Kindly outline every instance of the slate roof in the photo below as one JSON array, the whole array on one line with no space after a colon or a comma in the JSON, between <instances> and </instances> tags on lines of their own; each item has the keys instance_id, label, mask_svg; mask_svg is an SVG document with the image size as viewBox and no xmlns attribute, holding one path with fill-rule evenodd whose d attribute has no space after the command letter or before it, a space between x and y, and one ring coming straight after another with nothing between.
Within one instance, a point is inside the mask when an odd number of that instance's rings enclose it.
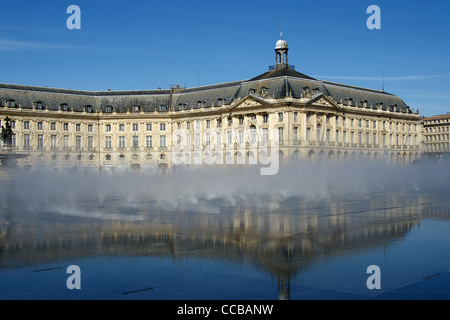
<instances>
[{"instance_id":1,"label":"slate roof","mask_svg":"<svg viewBox=\"0 0 450 320\"><path fill-rule=\"evenodd\" d=\"M354 107L362 107L363 102L367 102L367 108L376 107L379 103L385 111L391 108L396 112L413 113L400 97L385 92L318 80L296 71L287 69L271 70L249 80L239 81L185 89L181 88L170 90L113 91L106 91L96 92L5 84L0 84L0 105L4 105L6 101L13 100L24 109L31 109L34 103L41 102L50 110L58 110L61 104L66 104L72 109L77 112L83 111L85 106L92 106L93 111L105 110L106 106L112 106L117 113L125 112L135 105L144 111L154 111L163 106L171 107L175 111L202 108L216 108L222 105L228 105L238 98L242 98L250 94L260 94L264 89L268 97L275 98L283 98L289 96L299 99L307 88L311 92L315 90L333 98L336 102L349 103L350 98Z\"/></svg>"}]
</instances>

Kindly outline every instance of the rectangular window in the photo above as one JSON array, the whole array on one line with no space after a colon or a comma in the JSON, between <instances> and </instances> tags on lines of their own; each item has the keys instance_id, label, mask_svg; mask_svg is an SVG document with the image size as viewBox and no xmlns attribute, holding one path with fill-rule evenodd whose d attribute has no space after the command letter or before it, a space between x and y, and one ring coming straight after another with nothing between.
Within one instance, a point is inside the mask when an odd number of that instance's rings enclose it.
<instances>
[{"instance_id":1,"label":"rectangular window","mask_svg":"<svg viewBox=\"0 0 450 320\"><path fill-rule=\"evenodd\" d=\"M206 128L210 128L210 120L206 120Z\"/></svg>"},{"instance_id":2,"label":"rectangular window","mask_svg":"<svg viewBox=\"0 0 450 320\"><path fill-rule=\"evenodd\" d=\"M160 147L162 148L166 148L166 137L165 135L161 135L160 138Z\"/></svg>"},{"instance_id":3,"label":"rectangular window","mask_svg":"<svg viewBox=\"0 0 450 320\"><path fill-rule=\"evenodd\" d=\"M92 136L88 136L88 148L89 150L93 150L94 146L94 137Z\"/></svg>"},{"instance_id":4,"label":"rectangular window","mask_svg":"<svg viewBox=\"0 0 450 320\"><path fill-rule=\"evenodd\" d=\"M200 133L195 133L194 144L196 148L199 148L200 146Z\"/></svg>"},{"instance_id":5,"label":"rectangular window","mask_svg":"<svg viewBox=\"0 0 450 320\"><path fill-rule=\"evenodd\" d=\"M76 150L81 150L82 145L81 144L81 136L76 136Z\"/></svg>"},{"instance_id":6,"label":"rectangular window","mask_svg":"<svg viewBox=\"0 0 450 320\"><path fill-rule=\"evenodd\" d=\"M375 133L373 133L373 145L377 145L377 134Z\"/></svg>"},{"instance_id":7,"label":"rectangular window","mask_svg":"<svg viewBox=\"0 0 450 320\"><path fill-rule=\"evenodd\" d=\"M132 142L133 148L139 148L139 137L137 136L133 136L132 138Z\"/></svg>"},{"instance_id":8,"label":"rectangular window","mask_svg":"<svg viewBox=\"0 0 450 320\"><path fill-rule=\"evenodd\" d=\"M111 149L112 143L111 144L112 140L110 136L106 136L108 137L105 137L105 149Z\"/></svg>"},{"instance_id":9,"label":"rectangular window","mask_svg":"<svg viewBox=\"0 0 450 320\"><path fill-rule=\"evenodd\" d=\"M185 141L187 149L188 148L190 148L191 144L191 138L190 134L186 134L186 141Z\"/></svg>"},{"instance_id":10,"label":"rectangular window","mask_svg":"<svg viewBox=\"0 0 450 320\"><path fill-rule=\"evenodd\" d=\"M57 146L57 135L51 135L51 149L55 149Z\"/></svg>"},{"instance_id":11,"label":"rectangular window","mask_svg":"<svg viewBox=\"0 0 450 320\"><path fill-rule=\"evenodd\" d=\"M119 147L120 149L124 149L126 147L125 136L119 136Z\"/></svg>"},{"instance_id":12,"label":"rectangular window","mask_svg":"<svg viewBox=\"0 0 450 320\"><path fill-rule=\"evenodd\" d=\"M348 143L347 140L347 131L343 131L343 143Z\"/></svg>"},{"instance_id":13,"label":"rectangular window","mask_svg":"<svg viewBox=\"0 0 450 320\"><path fill-rule=\"evenodd\" d=\"M239 130L238 133L238 143L240 144L244 143L244 134L243 130Z\"/></svg>"},{"instance_id":14,"label":"rectangular window","mask_svg":"<svg viewBox=\"0 0 450 320\"><path fill-rule=\"evenodd\" d=\"M43 130L43 122L38 122L37 125L37 129L39 130Z\"/></svg>"},{"instance_id":15,"label":"rectangular window","mask_svg":"<svg viewBox=\"0 0 450 320\"><path fill-rule=\"evenodd\" d=\"M76 124L76 130L77 132L81 131L81 124Z\"/></svg>"},{"instance_id":16,"label":"rectangular window","mask_svg":"<svg viewBox=\"0 0 450 320\"><path fill-rule=\"evenodd\" d=\"M165 123L161 123L160 126L160 131L165 131L166 129L166 124Z\"/></svg>"},{"instance_id":17,"label":"rectangular window","mask_svg":"<svg viewBox=\"0 0 450 320\"><path fill-rule=\"evenodd\" d=\"M132 127L133 132L137 132L139 129L139 125L137 124L133 124Z\"/></svg>"},{"instance_id":18,"label":"rectangular window","mask_svg":"<svg viewBox=\"0 0 450 320\"><path fill-rule=\"evenodd\" d=\"M283 113L278 113L278 121L283 121Z\"/></svg>"},{"instance_id":19,"label":"rectangular window","mask_svg":"<svg viewBox=\"0 0 450 320\"><path fill-rule=\"evenodd\" d=\"M208 131L205 135L205 142L206 146L209 146L210 144L210 138L211 140L210 135L210 134Z\"/></svg>"},{"instance_id":20,"label":"rectangular window","mask_svg":"<svg viewBox=\"0 0 450 320\"><path fill-rule=\"evenodd\" d=\"M24 148L26 149L30 148L30 134L24 134Z\"/></svg>"},{"instance_id":21,"label":"rectangular window","mask_svg":"<svg viewBox=\"0 0 450 320\"><path fill-rule=\"evenodd\" d=\"M63 146L66 151L70 146L69 143L69 136L67 135L66 134L63 138Z\"/></svg>"},{"instance_id":22,"label":"rectangular window","mask_svg":"<svg viewBox=\"0 0 450 320\"><path fill-rule=\"evenodd\" d=\"M317 142L321 142L322 140L321 127L322 126L318 125L316 127L316 140Z\"/></svg>"},{"instance_id":23,"label":"rectangular window","mask_svg":"<svg viewBox=\"0 0 450 320\"><path fill-rule=\"evenodd\" d=\"M283 135L283 131L284 131L282 127L278 128L278 140L280 144L283 143L284 139Z\"/></svg>"},{"instance_id":24,"label":"rectangular window","mask_svg":"<svg viewBox=\"0 0 450 320\"><path fill-rule=\"evenodd\" d=\"M263 128L262 131L262 142L266 142L264 143L268 142L268 130L267 128Z\"/></svg>"},{"instance_id":25,"label":"rectangular window","mask_svg":"<svg viewBox=\"0 0 450 320\"><path fill-rule=\"evenodd\" d=\"M146 125L146 130L148 131L152 131L152 125L153 124L149 123L147 124Z\"/></svg>"},{"instance_id":26,"label":"rectangular window","mask_svg":"<svg viewBox=\"0 0 450 320\"><path fill-rule=\"evenodd\" d=\"M263 122L266 123L268 122L269 116L268 114L264 114L263 117Z\"/></svg>"},{"instance_id":27,"label":"rectangular window","mask_svg":"<svg viewBox=\"0 0 450 320\"><path fill-rule=\"evenodd\" d=\"M217 146L220 146L222 142L221 141L221 132L217 132L216 135L216 142Z\"/></svg>"},{"instance_id":28,"label":"rectangular window","mask_svg":"<svg viewBox=\"0 0 450 320\"><path fill-rule=\"evenodd\" d=\"M111 130L111 125L107 124L106 126L105 124L105 132L110 132Z\"/></svg>"},{"instance_id":29,"label":"rectangular window","mask_svg":"<svg viewBox=\"0 0 450 320\"><path fill-rule=\"evenodd\" d=\"M294 112L294 122L298 122L298 112Z\"/></svg>"},{"instance_id":30,"label":"rectangular window","mask_svg":"<svg viewBox=\"0 0 450 320\"><path fill-rule=\"evenodd\" d=\"M293 140L295 144L298 140L298 127L294 127L293 130Z\"/></svg>"},{"instance_id":31,"label":"rectangular window","mask_svg":"<svg viewBox=\"0 0 450 320\"><path fill-rule=\"evenodd\" d=\"M340 131L336 130L335 135L335 139L336 143L339 143L339 132Z\"/></svg>"},{"instance_id":32,"label":"rectangular window","mask_svg":"<svg viewBox=\"0 0 450 320\"><path fill-rule=\"evenodd\" d=\"M52 131L56 130L56 123L52 122L50 126Z\"/></svg>"},{"instance_id":33,"label":"rectangular window","mask_svg":"<svg viewBox=\"0 0 450 320\"><path fill-rule=\"evenodd\" d=\"M38 149L43 149L44 147L44 138L42 134L41 134L39 135L38 136Z\"/></svg>"},{"instance_id":34,"label":"rectangular window","mask_svg":"<svg viewBox=\"0 0 450 320\"><path fill-rule=\"evenodd\" d=\"M119 124L119 131L121 132L125 131L125 125L123 124Z\"/></svg>"},{"instance_id":35,"label":"rectangular window","mask_svg":"<svg viewBox=\"0 0 450 320\"><path fill-rule=\"evenodd\" d=\"M311 128L307 128L306 133L306 139L309 143L311 140Z\"/></svg>"},{"instance_id":36,"label":"rectangular window","mask_svg":"<svg viewBox=\"0 0 450 320\"><path fill-rule=\"evenodd\" d=\"M146 136L146 147L148 148L152 148L153 146L152 136L151 135L147 135L149 136Z\"/></svg>"},{"instance_id":37,"label":"rectangular window","mask_svg":"<svg viewBox=\"0 0 450 320\"><path fill-rule=\"evenodd\" d=\"M29 121L24 121L24 129L27 130L29 129Z\"/></svg>"},{"instance_id":38,"label":"rectangular window","mask_svg":"<svg viewBox=\"0 0 450 320\"><path fill-rule=\"evenodd\" d=\"M232 144L232 133L231 131L227 131L227 144L230 145Z\"/></svg>"},{"instance_id":39,"label":"rectangular window","mask_svg":"<svg viewBox=\"0 0 450 320\"><path fill-rule=\"evenodd\" d=\"M94 125L90 124L88 126L88 132L93 132L93 126Z\"/></svg>"}]
</instances>

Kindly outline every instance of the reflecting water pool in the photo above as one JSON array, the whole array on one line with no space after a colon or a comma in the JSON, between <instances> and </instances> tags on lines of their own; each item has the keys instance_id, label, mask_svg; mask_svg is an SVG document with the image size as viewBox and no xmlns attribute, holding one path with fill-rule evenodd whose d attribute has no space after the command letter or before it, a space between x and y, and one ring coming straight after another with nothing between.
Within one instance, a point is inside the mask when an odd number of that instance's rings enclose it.
<instances>
[{"instance_id":1,"label":"reflecting water pool","mask_svg":"<svg viewBox=\"0 0 450 320\"><path fill-rule=\"evenodd\" d=\"M296 195L281 197L250 197L230 199L225 197L199 197L175 205L167 199L156 201L144 196L113 193L80 193L69 199L58 194L58 198L30 195L25 202L14 185L3 188L3 193L13 192L3 198L0 220L0 299L100 299L205 300L349 299L450 299L450 192L439 191L375 192L314 198L306 198ZM378 266L378 272L368 271L368 266ZM71 266L78 266L78 273L67 270ZM69 288L71 284L78 284L80 288Z\"/></svg>"}]
</instances>

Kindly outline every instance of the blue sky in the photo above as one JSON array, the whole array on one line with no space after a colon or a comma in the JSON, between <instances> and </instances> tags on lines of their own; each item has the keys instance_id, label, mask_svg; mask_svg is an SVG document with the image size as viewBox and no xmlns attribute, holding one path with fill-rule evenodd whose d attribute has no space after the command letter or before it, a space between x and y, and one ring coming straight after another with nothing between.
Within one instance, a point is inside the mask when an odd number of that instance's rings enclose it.
<instances>
[{"instance_id":1,"label":"blue sky","mask_svg":"<svg viewBox=\"0 0 450 320\"><path fill-rule=\"evenodd\" d=\"M265 72L268 66L275 63L274 47L281 30L289 46L289 63L296 66L296 70L319 79L381 90L383 74L385 91L398 95L412 108L425 116L450 112L450 1L353 0L333 1L216 1L87 1L83 0L61 1L3 1L0 5L0 83L19 84L94 91L101 90L138 90L166 88L177 83L189 87L249 79ZM81 30L69 30L66 25L68 6L75 4L81 8ZM366 25L368 5L379 5L381 12L381 30L369 30Z\"/></svg>"}]
</instances>

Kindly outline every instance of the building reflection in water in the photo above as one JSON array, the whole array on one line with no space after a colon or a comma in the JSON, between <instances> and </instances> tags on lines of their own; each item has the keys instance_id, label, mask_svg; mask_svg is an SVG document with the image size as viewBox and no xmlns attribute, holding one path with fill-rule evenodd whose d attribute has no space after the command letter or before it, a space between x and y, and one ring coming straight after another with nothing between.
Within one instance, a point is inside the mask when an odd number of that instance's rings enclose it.
<instances>
[{"instance_id":1,"label":"building reflection in water","mask_svg":"<svg viewBox=\"0 0 450 320\"><path fill-rule=\"evenodd\" d=\"M264 204L248 201L230 206L224 206L212 200L197 201L194 210L187 207L182 210L163 211L154 203L138 200L131 206L126 206L117 198L105 199L100 207L97 200L80 201L77 206L55 207L51 205L32 210L19 205L5 204L0 217L0 268L10 268L12 260L18 266L86 257L111 256L166 256L181 260L188 257L198 257L210 259L251 263L273 275L276 280L279 299L290 299L290 279L323 256L336 255L350 251L382 246L388 241L402 238L415 226L419 225L424 215L435 214L444 219L449 219L448 210L439 210L433 198L389 194L373 194L370 199L340 199L329 201L304 201L299 198L292 198L281 202L277 200L268 201Z\"/></svg>"}]
</instances>

